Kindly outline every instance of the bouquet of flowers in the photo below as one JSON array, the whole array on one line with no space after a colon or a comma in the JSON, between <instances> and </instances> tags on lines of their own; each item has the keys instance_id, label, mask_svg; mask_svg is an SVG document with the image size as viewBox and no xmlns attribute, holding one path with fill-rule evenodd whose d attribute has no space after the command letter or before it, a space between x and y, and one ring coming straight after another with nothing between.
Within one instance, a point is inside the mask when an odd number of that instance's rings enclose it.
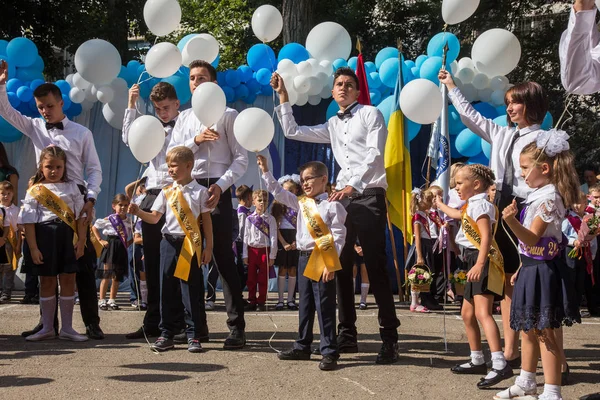
<instances>
[{"instance_id":1,"label":"bouquet of flowers","mask_svg":"<svg viewBox=\"0 0 600 400\"><path fill-rule=\"evenodd\" d=\"M572 251L569 252L568 256L572 258L581 258L584 252L582 249L588 247L591 240L595 238L600 232L600 208L595 213L591 214L586 214L582 219L582 223L579 232L577 233L578 239L580 246L574 247Z\"/></svg>"},{"instance_id":2,"label":"bouquet of flowers","mask_svg":"<svg viewBox=\"0 0 600 400\"><path fill-rule=\"evenodd\" d=\"M408 281L411 285L413 291L424 292L430 292L430 285L433 279L432 275L429 269L426 265L415 265L408 271Z\"/></svg>"},{"instance_id":3,"label":"bouquet of flowers","mask_svg":"<svg viewBox=\"0 0 600 400\"><path fill-rule=\"evenodd\" d=\"M465 270L459 269L454 272L455 273L450 273L449 279L451 283L453 283L457 284L464 285L467 283L467 271Z\"/></svg>"}]
</instances>

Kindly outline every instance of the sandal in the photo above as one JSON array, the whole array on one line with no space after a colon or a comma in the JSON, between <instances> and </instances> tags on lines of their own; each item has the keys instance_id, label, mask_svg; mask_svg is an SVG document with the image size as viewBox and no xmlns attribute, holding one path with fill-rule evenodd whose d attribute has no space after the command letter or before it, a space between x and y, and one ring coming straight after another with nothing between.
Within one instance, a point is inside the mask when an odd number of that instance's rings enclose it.
<instances>
[{"instance_id":1,"label":"sandal","mask_svg":"<svg viewBox=\"0 0 600 400\"><path fill-rule=\"evenodd\" d=\"M107 306L111 308L111 310L118 310L121 308L114 302L109 302Z\"/></svg>"},{"instance_id":2,"label":"sandal","mask_svg":"<svg viewBox=\"0 0 600 400\"><path fill-rule=\"evenodd\" d=\"M505 390L497 393L493 398L495 400L504 400L508 399L521 400L537 400L536 392L537 394L537 388L531 391L527 391L515 384Z\"/></svg>"},{"instance_id":3,"label":"sandal","mask_svg":"<svg viewBox=\"0 0 600 400\"><path fill-rule=\"evenodd\" d=\"M413 312L425 313L429 313L430 312L428 308L422 305L419 305L415 306L411 305L410 307L410 311Z\"/></svg>"},{"instance_id":4,"label":"sandal","mask_svg":"<svg viewBox=\"0 0 600 400\"><path fill-rule=\"evenodd\" d=\"M293 301L291 301L287 303L287 308L290 310L294 310L292 311L298 310L298 308L295 302Z\"/></svg>"},{"instance_id":5,"label":"sandal","mask_svg":"<svg viewBox=\"0 0 600 400\"><path fill-rule=\"evenodd\" d=\"M108 305L106 301L101 301L99 304L99 308L102 310L108 310Z\"/></svg>"},{"instance_id":6,"label":"sandal","mask_svg":"<svg viewBox=\"0 0 600 400\"><path fill-rule=\"evenodd\" d=\"M278 302L275 308L276 311L282 311L284 308L284 304L281 300L280 302Z\"/></svg>"}]
</instances>

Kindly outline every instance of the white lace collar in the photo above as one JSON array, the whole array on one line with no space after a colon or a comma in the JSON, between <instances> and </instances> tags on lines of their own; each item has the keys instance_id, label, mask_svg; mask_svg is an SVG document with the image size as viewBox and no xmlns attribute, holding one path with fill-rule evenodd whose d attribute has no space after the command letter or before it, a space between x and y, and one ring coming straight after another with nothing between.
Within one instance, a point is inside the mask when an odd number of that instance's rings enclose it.
<instances>
[{"instance_id":1,"label":"white lace collar","mask_svg":"<svg viewBox=\"0 0 600 400\"><path fill-rule=\"evenodd\" d=\"M536 201L541 199L550 197L550 195L556 195L556 187L552 184L548 184L535 190L529 193L525 202L528 206L529 205Z\"/></svg>"}]
</instances>

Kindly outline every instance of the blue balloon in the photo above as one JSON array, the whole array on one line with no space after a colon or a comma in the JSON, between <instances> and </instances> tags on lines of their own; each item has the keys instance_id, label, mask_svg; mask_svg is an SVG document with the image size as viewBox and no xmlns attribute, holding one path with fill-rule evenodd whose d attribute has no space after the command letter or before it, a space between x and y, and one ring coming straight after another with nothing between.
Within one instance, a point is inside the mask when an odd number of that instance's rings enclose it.
<instances>
[{"instance_id":1,"label":"blue balloon","mask_svg":"<svg viewBox=\"0 0 600 400\"><path fill-rule=\"evenodd\" d=\"M274 51L268 45L264 44L256 44L250 48L247 54L247 63L255 72L262 68L266 68L273 71L277 68L277 62Z\"/></svg>"},{"instance_id":2,"label":"blue balloon","mask_svg":"<svg viewBox=\"0 0 600 400\"><path fill-rule=\"evenodd\" d=\"M21 67L16 69L16 77L22 81L26 82L30 82L37 79L43 79L43 74L35 69L31 67Z\"/></svg>"},{"instance_id":3,"label":"blue balloon","mask_svg":"<svg viewBox=\"0 0 600 400\"><path fill-rule=\"evenodd\" d=\"M501 126L505 127L508 126L507 118L506 114L504 115L499 116L495 118L494 118L493 122L498 125Z\"/></svg>"},{"instance_id":4,"label":"blue balloon","mask_svg":"<svg viewBox=\"0 0 600 400\"><path fill-rule=\"evenodd\" d=\"M235 89L235 93L237 98L240 99L245 100L249 94L249 91L246 85L242 84L239 84Z\"/></svg>"},{"instance_id":5,"label":"blue balloon","mask_svg":"<svg viewBox=\"0 0 600 400\"><path fill-rule=\"evenodd\" d=\"M451 136L457 135L465 129L466 127L460 118L460 114L456 110L455 105L450 105L448 109L449 121L449 132Z\"/></svg>"},{"instance_id":6,"label":"blue balloon","mask_svg":"<svg viewBox=\"0 0 600 400\"><path fill-rule=\"evenodd\" d=\"M255 101L257 97L257 94L255 93L250 93L249 95L244 98L244 101L249 104L253 104Z\"/></svg>"},{"instance_id":7,"label":"blue balloon","mask_svg":"<svg viewBox=\"0 0 600 400\"><path fill-rule=\"evenodd\" d=\"M289 43L284 46L280 49L277 59L278 63L279 62L285 59L288 59L297 64L310 58L310 54L309 53L304 46L298 43Z\"/></svg>"},{"instance_id":8,"label":"blue balloon","mask_svg":"<svg viewBox=\"0 0 600 400\"><path fill-rule=\"evenodd\" d=\"M28 67L35 63L38 54L38 50L34 42L27 38L19 37L11 40L7 46L6 53L10 62L16 67Z\"/></svg>"},{"instance_id":9,"label":"blue balloon","mask_svg":"<svg viewBox=\"0 0 600 400\"><path fill-rule=\"evenodd\" d=\"M344 67L348 67L348 64L346 60L342 58L340 58L333 61L332 66L333 70L335 71L340 68Z\"/></svg>"},{"instance_id":10,"label":"blue balloon","mask_svg":"<svg viewBox=\"0 0 600 400\"><path fill-rule=\"evenodd\" d=\"M393 58L397 59L399 53L397 48L391 47L386 47L379 51L375 59L375 64L378 70L380 68L384 61L388 59Z\"/></svg>"},{"instance_id":11,"label":"blue balloon","mask_svg":"<svg viewBox=\"0 0 600 400\"><path fill-rule=\"evenodd\" d=\"M349 68L350 68L355 71L356 71L358 59L357 57L351 57L348 61L347 63Z\"/></svg>"},{"instance_id":12,"label":"blue balloon","mask_svg":"<svg viewBox=\"0 0 600 400\"><path fill-rule=\"evenodd\" d=\"M471 165L472 164L481 164L487 166L489 166L489 158L482 152L468 159L467 164Z\"/></svg>"},{"instance_id":13,"label":"blue balloon","mask_svg":"<svg viewBox=\"0 0 600 400\"><path fill-rule=\"evenodd\" d=\"M185 104L190 101L192 94L190 90L189 83L188 79L178 75L174 75L167 78L163 79L163 82L167 82L171 84L175 88L180 104Z\"/></svg>"},{"instance_id":14,"label":"blue balloon","mask_svg":"<svg viewBox=\"0 0 600 400\"><path fill-rule=\"evenodd\" d=\"M127 69L133 72L133 73L137 73L138 70L141 65L141 63L137 60L132 60L127 63Z\"/></svg>"},{"instance_id":15,"label":"blue balloon","mask_svg":"<svg viewBox=\"0 0 600 400\"><path fill-rule=\"evenodd\" d=\"M378 72L371 72L371 73L367 75L367 79L368 83L370 89L377 89L381 87L382 83Z\"/></svg>"},{"instance_id":16,"label":"blue balloon","mask_svg":"<svg viewBox=\"0 0 600 400\"><path fill-rule=\"evenodd\" d=\"M463 156L461 156L456 148L456 140L457 136L450 136L450 152L451 159L461 158Z\"/></svg>"},{"instance_id":17,"label":"blue balloon","mask_svg":"<svg viewBox=\"0 0 600 400\"><path fill-rule=\"evenodd\" d=\"M271 75L272 75L271 71L265 68L262 68L256 72L256 80L262 85L267 85L270 83Z\"/></svg>"},{"instance_id":18,"label":"blue balloon","mask_svg":"<svg viewBox=\"0 0 600 400\"><path fill-rule=\"evenodd\" d=\"M21 104L21 100L18 97L16 93L12 92L8 92L7 95L9 102L10 103L12 107L16 109Z\"/></svg>"},{"instance_id":19,"label":"blue balloon","mask_svg":"<svg viewBox=\"0 0 600 400\"><path fill-rule=\"evenodd\" d=\"M428 57L425 55L419 55L415 61L415 66L420 69L422 65L427 59Z\"/></svg>"},{"instance_id":20,"label":"blue balloon","mask_svg":"<svg viewBox=\"0 0 600 400\"><path fill-rule=\"evenodd\" d=\"M545 117L541 125L541 129L545 130L549 130L550 129L553 127L553 118L549 111L547 112Z\"/></svg>"},{"instance_id":21,"label":"blue balloon","mask_svg":"<svg viewBox=\"0 0 600 400\"><path fill-rule=\"evenodd\" d=\"M414 61L410 60L404 60L404 64L409 68L411 68L416 67L416 65Z\"/></svg>"},{"instance_id":22,"label":"blue balloon","mask_svg":"<svg viewBox=\"0 0 600 400\"><path fill-rule=\"evenodd\" d=\"M471 157L476 155L482 152L481 141L479 137L475 133L468 129L464 129L456 138L456 148L459 153L463 156L467 157Z\"/></svg>"},{"instance_id":23,"label":"blue balloon","mask_svg":"<svg viewBox=\"0 0 600 400\"><path fill-rule=\"evenodd\" d=\"M216 58L211 64L215 69L218 67L220 60L220 54L218 54Z\"/></svg>"},{"instance_id":24,"label":"blue balloon","mask_svg":"<svg viewBox=\"0 0 600 400\"><path fill-rule=\"evenodd\" d=\"M367 75L374 72L377 72L377 68L375 64L372 62L369 61L364 63L365 70L367 74Z\"/></svg>"},{"instance_id":25,"label":"blue balloon","mask_svg":"<svg viewBox=\"0 0 600 400\"><path fill-rule=\"evenodd\" d=\"M67 116L70 118L76 117L76 116L80 115L82 111L82 107L81 104L76 103L72 103L68 110L67 111Z\"/></svg>"},{"instance_id":26,"label":"blue balloon","mask_svg":"<svg viewBox=\"0 0 600 400\"><path fill-rule=\"evenodd\" d=\"M22 86L17 90L16 94L20 101L23 102L28 102L33 99L33 92L29 86Z\"/></svg>"},{"instance_id":27,"label":"blue balloon","mask_svg":"<svg viewBox=\"0 0 600 400\"><path fill-rule=\"evenodd\" d=\"M381 93L376 89L370 88L370 96L371 104L376 106L381 100Z\"/></svg>"},{"instance_id":28,"label":"blue balloon","mask_svg":"<svg viewBox=\"0 0 600 400\"><path fill-rule=\"evenodd\" d=\"M391 58L384 61L381 66L379 70L379 76L382 83L387 86L392 88L395 87L398 79L399 65L399 60L397 59Z\"/></svg>"},{"instance_id":29,"label":"blue balloon","mask_svg":"<svg viewBox=\"0 0 600 400\"><path fill-rule=\"evenodd\" d=\"M186 44L194 37L198 35L197 33L193 33L185 36L178 42L177 46L180 51L181 52L182 52Z\"/></svg>"},{"instance_id":30,"label":"blue balloon","mask_svg":"<svg viewBox=\"0 0 600 400\"><path fill-rule=\"evenodd\" d=\"M71 87L67 81L63 80L59 80L55 82L55 85L58 86L61 91L62 94L64 94L68 95L71 89Z\"/></svg>"},{"instance_id":31,"label":"blue balloon","mask_svg":"<svg viewBox=\"0 0 600 400\"><path fill-rule=\"evenodd\" d=\"M147 79L150 75L147 73L145 73L146 70L145 65L139 65L135 71L134 77L136 82L140 81L140 77L142 77L141 81Z\"/></svg>"},{"instance_id":32,"label":"blue balloon","mask_svg":"<svg viewBox=\"0 0 600 400\"><path fill-rule=\"evenodd\" d=\"M415 66L411 68L410 69L411 72L415 78L420 78L420 69L418 67Z\"/></svg>"},{"instance_id":33,"label":"blue balloon","mask_svg":"<svg viewBox=\"0 0 600 400\"><path fill-rule=\"evenodd\" d=\"M235 101L235 90L228 86L224 86L226 87L222 87L222 89L226 97L226 101L229 103L231 103Z\"/></svg>"},{"instance_id":34,"label":"blue balloon","mask_svg":"<svg viewBox=\"0 0 600 400\"><path fill-rule=\"evenodd\" d=\"M227 69L225 78L227 85L235 89L235 88L239 86L241 82L241 77L239 76L239 72L236 70L228 70Z\"/></svg>"},{"instance_id":35,"label":"blue balloon","mask_svg":"<svg viewBox=\"0 0 600 400\"><path fill-rule=\"evenodd\" d=\"M1 117L0 118L0 142L7 143L13 142L18 140L22 137L22 133Z\"/></svg>"},{"instance_id":36,"label":"blue balloon","mask_svg":"<svg viewBox=\"0 0 600 400\"><path fill-rule=\"evenodd\" d=\"M249 66L245 65L241 65L243 66L238 67L237 71L240 78L241 82L248 82L251 78L252 80L252 70Z\"/></svg>"},{"instance_id":37,"label":"blue balloon","mask_svg":"<svg viewBox=\"0 0 600 400\"><path fill-rule=\"evenodd\" d=\"M328 120L332 117L336 116L337 112L340 110L339 106L336 101L332 100L329 105L326 111L326 119Z\"/></svg>"},{"instance_id":38,"label":"blue balloon","mask_svg":"<svg viewBox=\"0 0 600 400\"><path fill-rule=\"evenodd\" d=\"M12 78L11 80L10 78L6 84L6 88L7 92L12 92L16 93L18 89L19 88L25 84L25 83L20 80L16 78Z\"/></svg>"},{"instance_id":39,"label":"blue balloon","mask_svg":"<svg viewBox=\"0 0 600 400\"><path fill-rule=\"evenodd\" d=\"M491 144L486 141L482 139L481 140L481 144L484 156L485 155L489 160L491 156Z\"/></svg>"},{"instance_id":40,"label":"blue balloon","mask_svg":"<svg viewBox=\"0 0 600 400\"><path fill-rule=\"evenodd\" d=\"M271 86L269 85L263 85L261 88L261 95L270 96L273 94L273 90Z\"/></svg>"},{"instance_id":41,"label":"blue balloon","mask_svg":"<svg viewBox=\"0 0 600 400\"><path fill-rule=\"evenodd\" d=\"M488 103L483 102L479 102L479 103L473 105L474 109L478 111L482 116L489 119L493 119L499 116L497 111L496 108Z\"/></svg>"},{"instance_id":42,"label":"blue balloon","mask_svg":"<svg viewBox=\"0 0 600 400\"><path fill-rule=\"evenodd\" d=\"M439 84L438 74L442 66L442 57L433 56L425 60L420 67L420 78L427 79L431 81L437 85Z\"/></svg>"},{"instance_id":43,"label":"blue balloon","mask_svg":"<svg viewBox=\"0 0 600 400\"><path fill-rule=\"evenodd\" d=\"M37 71L42 73L45 67L45 64L41 56L39 55L38 54L35 61L30 68L32 68Z\"/></svg>"},{"instance_id":44,"label":"blue balloon","mask_svg":"<svg viewBox=\"0 0 600 400\"><path fill-rule=\"evenodd\" d=\"M5 40L0 40L0 54L6 54L6 49L8 45L9 42Z\"/></svg>"},{"instance_id":45,"label":"blue balloon","mask_svg":"<svg viewBox=\"0 0 600 400\"><path fill-rule=\"evenodd\" d=\"M118 77L123 79L127 82L128 86L130 86L135 82L131 82L133 81L133 75L127 68L127 67L122 65L120 68L120 73L119 71Z\"/></svg>"},{"instance_id":46,"label":"blue balloon","mask_svg":"<svg viewBox=\"0 0 600 400\"><path fill-rule=\"evenodd\" d=\"M151 93L152 87L151 87L148 85L149 81L140 84L140 97L141 97L145 100L147 100L149 97Z\"/></svg>"},{"instance_id":47,"label":"blue balloon","mask_svg":"<svg viewBox=\"0 0 600 400\"><path fill-rule=\"evenodd\" d=\"M69 109L71 105L72 102L71 101L68 94L62 94L63 106L63 111L65 111Z\"/></svg>"},{"instance_id":48,"label":"blue balloon","mask_svg":"<svg viewBox=\"0 0 600 400\"><path fill-rule=\"evenodd\" d=\"M35 101L35 99L33 99L28 102L30 103L23 103L22 102L21 107L25 108L26 105L27 107L28 109L29 107L29 111L27 115L34 117L39 117L40 115L39 110Z\"/></svg>"},{"instance_id":49,"label":"blue balloon","mask_svg":"<svg viewBox=\"0 0 600 400\"><path fill-rule=\"evenodd\" d=\"M395 96L392 95L385 98L377 105L377 109L379 109L383 116L386 124L386 127L389 123L389 122L393 106L394 106Z\"/></svg>"},{"instance_id":50,"label":"blue balloon","mask_svg":"<svg viewBox=\"0 0 600 400\"><path fill-rule=\"evenodd\" d=\"M449 48L447 54L446 62L448 68L451 62L456 60L460 52L460 42L458 38L453 34L448 32L440 32L431 38L428 44L427 49L427 54L429 57L436 56L442 57L445 44L447 43Z\"/></svg>"},{"instance_id":51,"label":"blue balloon","mask_svg":"<svg viewBox=\"0 0 600 400\"><path fill-rule=\"evenodd\" d=\"M221 71L218 71L217 74L217 82L219 86L223 87L227 86L226 79L226 73Z\"/></svg>"},{"instance_id":52,"label":"blue balloon","mask_svg":"<svg viewBox=\"0 0 600 400\"><path fill-rule=\"evenodd\" d=\"M178 70L176 73L176 74L185 78L186 79L188 79L189 78L190 70L188 67L182 65Z\"/></svg>"},{"instance_id":53,"label":"blue balloon","mask_svg":"<svg viewBox=\"0 0 600 400\"><path fill-rule=\"evenodd\" d=\"M503 105L501 106L496 107L496 110L498 114L498 116L502 115L506 115L507 106Z\"/></svg>"},{"instance_id":54,"label":"blue balloon","mask_svg":"<svg viewBox=\"0 0 600 400\"><path fill-rule=\"evenodd\" d=\"M419 133L421 129L421 125L407 118L405 118L406 128L406 133L407 131L409 141L411 141L415 138L416 138Z\"/></svg>"},{"instance_id":55,"label":"blue balloon","mask_svg":"<svg viewBox=\"0 0 600 400\"><path fill-rule=\"evenodd\" d=\"M255 79L251 79L247 82L246 83L246 87L247 85L250 94L257 94L261 89L261 84Z\"/></svg>"}]
</instances>

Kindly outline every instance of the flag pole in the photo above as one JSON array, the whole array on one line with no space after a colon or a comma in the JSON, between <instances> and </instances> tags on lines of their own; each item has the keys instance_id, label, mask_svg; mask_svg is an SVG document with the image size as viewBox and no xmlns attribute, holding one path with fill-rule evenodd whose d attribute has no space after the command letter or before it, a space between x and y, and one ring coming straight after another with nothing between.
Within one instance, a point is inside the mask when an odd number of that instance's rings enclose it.
<instances>
[{"instance_id":1,"label":"flag pole","mask_svg":"<svg viewBox=\"0 0 600 400\"><path fill-rule=\"evenodd\" d=\"M442 265L443 271L445 277L446 285L446 293L444 293L443 320L443 332L445 352L448 353L447 329L446 328L446 307L448 287L448 270L450 266L447 259L449 248L444 248L443 243L441 247L442 251L442 257L443 261ZM447 54L449 49L448 42L446 42L443 49L442 65L442 69L446 70L446 66ZM445 85L441 84L443 85L442 89L444 106L442 112L447 112L447 91ZM442 120L447 119L447 115L442 115ZM443 197L446 199L448 195L446 192ZM448 25L445 25L444 32L446 31ZM442 121L442 130L444 124ZM442 234L445 232L441 232Z\"/></svg>"}]
</instances>

